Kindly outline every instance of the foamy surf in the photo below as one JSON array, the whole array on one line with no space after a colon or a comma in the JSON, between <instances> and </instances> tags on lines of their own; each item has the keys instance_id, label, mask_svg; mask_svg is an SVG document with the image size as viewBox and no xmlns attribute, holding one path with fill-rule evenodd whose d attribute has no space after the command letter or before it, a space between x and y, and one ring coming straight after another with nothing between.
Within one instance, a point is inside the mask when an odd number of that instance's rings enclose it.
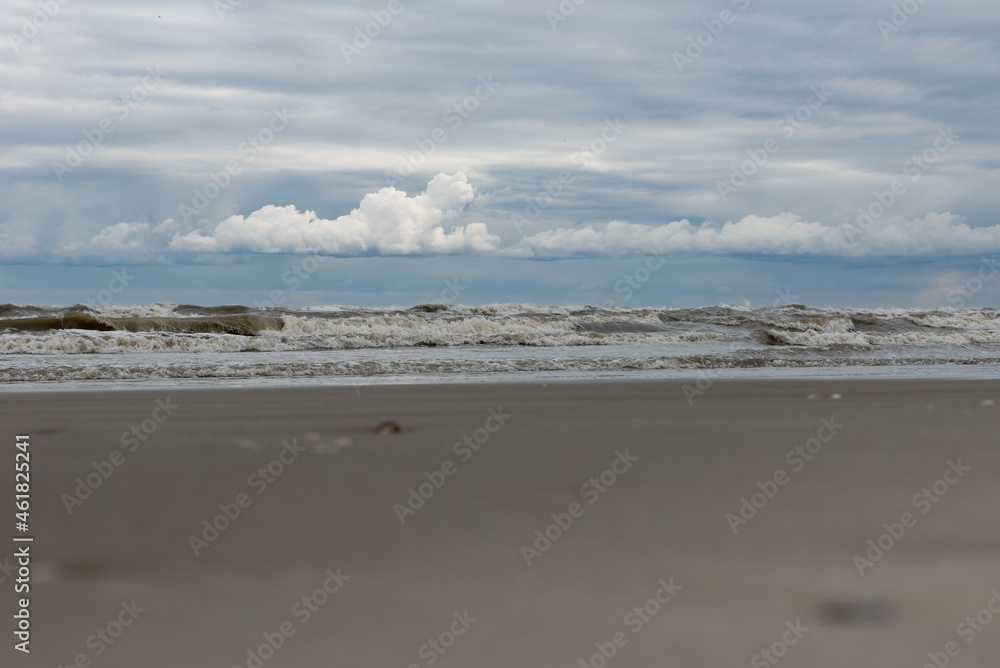
<instances>
[{"instance_id":1,"label":"foamy surf","mask_svg":"<svg viewBox=\"0 0 1000 668\"><path fill-rule=\"evenodd\" d=\"M5 362L0 381L8 383L138 379L419 376L430 374L526 374L559 371L575 374L690 369L858 367L957 364L993 364L1000 355L1000 314L994 309L844 309L792 306L757 309L724 305L690 309L498 304L475 306L436 304L391 308L333 306L296 309L234 305L212 307L158 303L149 305L64 307L0 305L0 351Z\"/></svg>"}]
</instances>

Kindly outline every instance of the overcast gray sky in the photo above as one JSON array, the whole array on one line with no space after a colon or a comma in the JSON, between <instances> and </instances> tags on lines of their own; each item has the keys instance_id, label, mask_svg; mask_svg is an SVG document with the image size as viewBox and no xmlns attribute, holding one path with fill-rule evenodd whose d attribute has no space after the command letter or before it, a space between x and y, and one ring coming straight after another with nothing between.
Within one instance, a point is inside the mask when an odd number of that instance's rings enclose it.
<instances>
[{"instance_id":1,"label":"overcast gray sky","mask_svg":"<svg viewBox=\"0 0 1000 668\"><path fill-rule=\"evenodd\" d=\"M995 305L993 253L1000 252L998 128L1000 6L987 1L823 2L732 0L709 2L577 1L438 2L433 0L267 3L233 0L151 3L70 0L10 1L3 6L0 101L0 300L18 303L150 302L327 304L404 305L432 301L692 306L717 303L908 306Z\"/></svg>"}]
</instances>

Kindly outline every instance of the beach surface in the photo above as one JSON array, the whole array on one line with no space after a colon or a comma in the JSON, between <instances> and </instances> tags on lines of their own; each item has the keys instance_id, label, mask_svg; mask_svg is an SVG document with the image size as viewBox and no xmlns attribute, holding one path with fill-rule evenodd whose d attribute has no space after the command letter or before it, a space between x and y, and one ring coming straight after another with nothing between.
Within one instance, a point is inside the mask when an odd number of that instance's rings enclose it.
<instances>
[{"instance_id":1,"label":"beach surface","mask_svg":"<svg viewBox=\"0 0 1000 668\"><path fill-rule=\"evenodd\" d=\"M132 391L6 391L0 397L6 555L14 555L13 537L31 535L31 654L17 652L10 632L0 653L3 666L197 667L269 666L765 666L840 667L994 666L1000 651L1000 380L708 380L281 388L144 389ZM28 533L14 530L14 469L17 434L30 434L32 503ZM8 556L0 584L7 627L15 612L15 558Z\"/></svg>"}]
</instances>

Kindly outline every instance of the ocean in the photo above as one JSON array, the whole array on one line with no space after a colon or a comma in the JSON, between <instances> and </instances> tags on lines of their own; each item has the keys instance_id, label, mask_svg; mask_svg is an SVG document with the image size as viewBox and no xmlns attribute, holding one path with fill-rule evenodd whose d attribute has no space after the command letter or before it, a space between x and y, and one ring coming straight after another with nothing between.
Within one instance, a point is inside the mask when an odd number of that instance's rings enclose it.
<instances>
[{"instance_id":1,"label":"ocean","mask_svg":"<svg viewBox=\"0 0 1000 668\"><path fill-rule=\"evenodd\" d=\"M157 385L198 385L347 384L492 381L498 380L766 376L859 376L878 375L995 376L1000 367L1000 310L983 308L950 309L816 308L796 304L765 309L725 305L684 309L498 304L475 306L432 304L393 308L334 306L299 308L228 306L211 307L166 303L131 306L0 306L0 380L7 389L131 387Z\"/></svg>"}]
</instances>

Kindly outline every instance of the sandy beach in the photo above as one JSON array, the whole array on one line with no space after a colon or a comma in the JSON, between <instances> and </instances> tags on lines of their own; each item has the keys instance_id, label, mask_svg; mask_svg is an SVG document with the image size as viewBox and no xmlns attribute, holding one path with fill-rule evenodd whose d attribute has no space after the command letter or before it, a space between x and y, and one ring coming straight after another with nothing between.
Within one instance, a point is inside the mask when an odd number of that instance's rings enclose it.
<instances>
[{"instance_id":1,"label":"sandy beach","mask_svg":"<svg viewBox=\"0 0 1000 668\"><path fill-rule=\"evenodd\" d=\"M31 654L17 653L10 633L0 655L4 666L198 667L311 666L809 666L993 666L1000 651L1000 483L996 428L1000 414L1000 381L866 380L677 381L51 392L4 392L0 397L5 462L0 495L13 515L15 435L31 435ZM13 557L1 574L5 616L15 614ZM400 432L372 429L386 419L399 423ZM4 540L18 535L9 519Z\"/></svg>"}]
</instances>

